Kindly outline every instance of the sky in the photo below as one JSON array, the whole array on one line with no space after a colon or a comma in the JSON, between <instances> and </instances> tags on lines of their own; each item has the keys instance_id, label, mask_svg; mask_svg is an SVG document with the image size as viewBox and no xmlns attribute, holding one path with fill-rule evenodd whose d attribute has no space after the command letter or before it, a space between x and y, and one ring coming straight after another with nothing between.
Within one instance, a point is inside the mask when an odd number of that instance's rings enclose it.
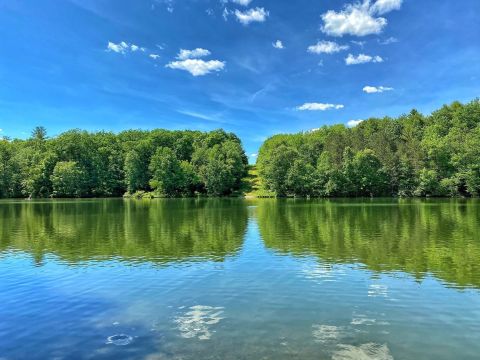
<instances>
[{"instance_id":1,"label":"sky","mask_svg":"<svg viewBox=\"0 0 480 360\"><path fill-rule=\"evenodd\" d=\"M297 0L293 1L263 0L0 0L0 136L27 138L35 125L45 126L51 137L74 127L91 131L107 130L117 132L127 129L189 129L206 131L220 128L234 132L240 137L252 163L261 144L270 135L304 131L339 123L352 126L369 117L398 116L414 109L427 113L456 100L467 102L480 96L480 0Z\"/></svg>"}]
</instances>

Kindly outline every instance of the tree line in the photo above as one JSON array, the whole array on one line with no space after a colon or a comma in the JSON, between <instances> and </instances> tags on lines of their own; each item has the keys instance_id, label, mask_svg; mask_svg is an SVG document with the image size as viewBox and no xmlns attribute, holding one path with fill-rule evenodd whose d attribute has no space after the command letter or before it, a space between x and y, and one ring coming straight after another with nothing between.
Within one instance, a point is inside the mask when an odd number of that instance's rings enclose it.
<instances>
[{"instance_id":1,"label":"tree line","mask_svg":"<svg viewBox=\"0 0 480 360\"><path fill-rule=\"evenodd\" d=\"M196 195L225 196L235 194L240 188L248 166L248 160L237 135L220 130L210 132L153 130L152 131L130 130L115 134L111 132L99 132L91 133L79 130L71 130L49 139L45 128L39 126L33 130L31 137L27 140L0 138L0 198L28 197L32 198L51 197L108 197L147 193L165 197L188 197Z\"/></svg>"},{"instance_id":2,"label":"tree line","mask_svg":"<svg viewBox=\"0 0 480 360\"><path fill-rule=\"evenodd\" d=\"M362 122L354 128L348 128L342 125L326 126L316 130L294 134L282 134L271 137L262 145L257 162L258 172L264 187L280 196L350 197L371 196L399 196L404 197L423 196L480 196L480 99L466 104L455 102L426 116L414 110L397 118L372 118Z\"/></svg>"}]
</instances>

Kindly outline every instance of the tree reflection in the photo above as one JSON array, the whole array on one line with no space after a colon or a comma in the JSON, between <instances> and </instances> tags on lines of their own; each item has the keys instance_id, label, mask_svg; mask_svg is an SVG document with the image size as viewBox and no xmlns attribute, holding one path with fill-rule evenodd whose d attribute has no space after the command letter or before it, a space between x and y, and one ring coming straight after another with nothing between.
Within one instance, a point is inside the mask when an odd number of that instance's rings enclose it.
<instances>
[{"instance_id":1,"label":"tree reflection","mask_svg":"<svg viewBox=\"0 0 480 360\"><path fill-rule=\"evenodd\" d=\"M266 246L277 251L297 256L314 255L328 263L348 263L359 262L376 271L402 271L410 273L419 279L429 273L455 286L465 287L469 286L480 287L480 231L479 233L480 207L479 201L445 200L374 200L334 200L314 201L302 200L269 201L259 201L257 212L260 231Z\"/></svg>"},{"instance_id":2,"label":"tree reflection","mask_svg":"<svg viewBox=\"0 0 480 360\"><path fill-rule=\"evenodd\" d=\"M0 250L23 250L33 255L39 264L45 255L51 253L68 262L113 259L132 261L151 261L159 263L177 261L205 260L222 261L226 256L234 254L241 247L248 220L247 209L241 201L232 199L202 199L160 200L149 201L121 200L108 200L17 202L3 202L0 206Z\"/></svg>"}]
</instances>

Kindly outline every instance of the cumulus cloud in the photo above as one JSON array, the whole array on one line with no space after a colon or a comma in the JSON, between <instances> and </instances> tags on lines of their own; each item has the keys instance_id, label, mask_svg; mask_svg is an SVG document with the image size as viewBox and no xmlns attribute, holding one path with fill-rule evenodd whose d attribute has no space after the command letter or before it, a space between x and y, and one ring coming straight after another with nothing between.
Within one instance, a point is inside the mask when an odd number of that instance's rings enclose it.
<instances>
[{"instance_id":1,"label":"cumulus cloud","mask_svg":"<svg viewBox=\"0 0 480 360\"><path fill-rule=\"evenodd\" d=\"M275 41L273 44L272 44L274 48L279 49L283 49L285 48L282 41L280 40Z\"/></svg>"},{"instance_id":2,"label":"cumulus cloud","mask_svg":"<svg viewBox=\"0 0 480 360\"><path fill-rule=\"evenodd\" d=\"M109 41L107 45L107 51L112 51L116 53L119 53L124 54L130 51L133 52L140 51L144 52L145 48L137 46L138 45L133 44L129 44L124 41L121 42L117 44Z\"/></svg>"},{"instance_id":3,"label":"cumulus cloud","mask_svg":"<svg viewBox=\"0 0 480 360\"><path fill-rule=\"evenodd\" d=\"M387 20L379 16L387 13L391 11L400 9L403 0L378 0L372 3L370 0L363 0L365 1L346 5L343 10L339 11L330 10L321 15L323 23L321 30L328 35L340 37L344 35L363 36L371 34L379 34L387 24Z\"/></svg>"},{"instance_id":4,"label":"cumulus cloud","mask_svg":"<svg viewBox=\"0 0 480 360\"><path fill-rule=\"evenodd\" d=\"M209 50L201 48L197 48L192 50L181 49L178 55L177 54L177 59L182 60L197 58L208 56L211 54Z\"/></svg>"},{"instance_id":5,"label":"cumulus cloud","mask_svg":"<svg viewBox=\"0 0 480 360\"><path fill-rule=\"evenodd\" d=\"M381 15L385 14L394 10L399 10L401 7L403 0L378 0L371 6L370 11L376 14Z\"/></svg>"},{"instance_id":6,"label":"cumulus cloud","mask_svg":"<svg viewBox=\"0 0 480 360\"><path fill-rule=\"evenodd\" d=\"M345 63L348 65L354 65L368 63L372 62L375 63L380 63L384 61L380 56L373 56L362 54L357 55L359 56L355 56L351 54L349 54L345 59Z\"/></svg>"},{"instance_id":7,"label":"cumulus cloud","mask_svg":"<svg viewBox=\"0 0 480 360\"><path fill-rule=\"evenodd\" d=\"M319 103L306 103L302 105L297 107L297 110L304 111L325 111L331 109L340 109L344 108L344 105L339 104Z\"/></svg>"},{"instance_id":8,"label":"cumulus cloud","mask_svg":"<svg viewBox=\"0 0 480 360\"><path fill-rule=\"evenodd\" d=\"M387 87L381 86L376 87L374 86L365 86L363 89L364 92L369 94L376 93L382 93L386 91L390 91L395 90L391 87Z\"/></svg>"},{"instance_id":9,"label":"cumulus cloud","mask_svg":"<svg viewBox=\"0 0 480 360\"><path fill-rule=\"evenodd\" d=\"M347 126L351 128L355 127L360 124L360 123L364 121L362 120L351 120L347 122Z\"/></svg>"},{"instance_id":10,"label":"cumulus cloud","mask_svg":"<svg viewBox=\"0 0 480 360\"><path fill-rule=\"evenodd\" d=\"M347 45L339 45L338 43L330 41L318 41L317 44L309 46L307 50L308 52L318 54L324 53L329 54L336 53L345 50L346 50L350 47Z\"/></svg>"},{"instance_id":11,"label":"cumulus cloud","mask_svg":"<svg viewBox=\"0 0 480 360\"><path fill-rule=\"evenodd\" d=\"M225 66L225 62L217 60L211 60L207 61L200 59L186 59L179 61L174 61L167 64L166 67L173 69L175 69L187 71L195 77L199 76L203 76L215 71L219 71L223 70Z\"/></svg>"},{"instance_id":12,"label":"cumulus cloud","mask_svg":"<svg viewBox=\"0 0 480 360\"><path fill-rule=\"evenodd\" d=\"M253 22L264 22L269 15L269 12L267 11L263 8L258 8L246 10L245 11L235 10L235 15L238 21L244 25L248 25Z\"/></svg>"},{"instance_id":13,"label":"cumulus cloud","mask_svg":"<svg viewBox=\"0 0 480 360\"><path fill-rule=\"evenodd\" d=\"M160 55L156 54L149 54L149 57L155 60L159 59L160 57Z\"/></svg>"}]
</instances>

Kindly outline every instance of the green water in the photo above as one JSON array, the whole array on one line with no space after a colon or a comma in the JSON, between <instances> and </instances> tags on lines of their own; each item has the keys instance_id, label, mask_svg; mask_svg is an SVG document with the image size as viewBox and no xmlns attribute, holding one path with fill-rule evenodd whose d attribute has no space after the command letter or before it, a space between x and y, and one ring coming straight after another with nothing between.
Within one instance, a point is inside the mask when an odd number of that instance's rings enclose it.
<instances>
[{"instance_id":1,"label":"green water","mask_svg":"<svg viewBox=\"0 0 480 360\"><path fill-rule=\"evenodd\" d=\"M480 359L480 202L476 200L259 200L160 200L0 201L0 359L311 359Z\"/></svg>"}]
</instances>

